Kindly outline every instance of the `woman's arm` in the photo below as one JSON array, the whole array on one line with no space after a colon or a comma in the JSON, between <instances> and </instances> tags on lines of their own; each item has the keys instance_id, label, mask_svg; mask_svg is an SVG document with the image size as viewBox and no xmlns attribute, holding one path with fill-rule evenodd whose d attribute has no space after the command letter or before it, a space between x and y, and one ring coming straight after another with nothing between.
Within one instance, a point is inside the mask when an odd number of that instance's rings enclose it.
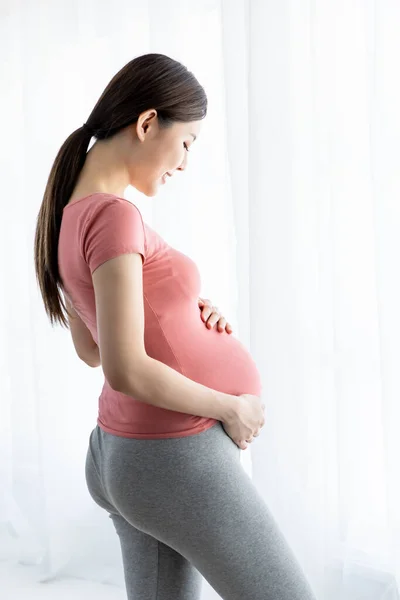
<instances>
[{"instance_id":1,"label":"woman's arm","mask_svg":"<svg viewBox=\"0 0 400 600\"><path fill-rule=\"evenodd\" d=\"M240 405L239 397L220 392L193 381L167 365L148 356L145 349L144 338L144 318L142 264L142 257L138 252L119 256L107 261L92 272L95 295L97 323L102 368L109 385L115 390L151 405L170 410L198 416L213 418L224 422L234 416Z\"/></svg>"},{"instance_id":2,"label":"woman's arm","mask_svg":"<svg viewBox=\"0 0 400 600\"><path fill-rule=\"evenodd\" d=\"M94 368L100 366L101 364L99 349L89 330L73 307L68 297L64 294L67 309L69 314L68 316L68 320L75 349L79 358L89 366Z\"/></svg>"}]
</instances>

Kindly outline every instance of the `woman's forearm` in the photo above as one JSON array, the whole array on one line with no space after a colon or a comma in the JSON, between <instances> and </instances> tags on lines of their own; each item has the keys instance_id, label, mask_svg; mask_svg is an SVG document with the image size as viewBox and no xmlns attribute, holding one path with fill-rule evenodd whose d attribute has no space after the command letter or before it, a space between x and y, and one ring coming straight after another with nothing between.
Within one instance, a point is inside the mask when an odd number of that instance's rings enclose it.
<instances>
[{"instance_id":1,"label":"woman's forearm","mask_svg":"<svg viewBox=\"0 0 400 600\"><path fill-rule=\"evenodd\" d=\"M166 409L207 418L214 418L223 422L230 420L236 413L239 403L238 396L223 393L207 387L188 378L163 363L145 355L140 361L135 361L135 365L130 373L126 373L120 377L119 381L109 382L113 389L137 399L142 402Z\"/></svg>"}]
</instances>

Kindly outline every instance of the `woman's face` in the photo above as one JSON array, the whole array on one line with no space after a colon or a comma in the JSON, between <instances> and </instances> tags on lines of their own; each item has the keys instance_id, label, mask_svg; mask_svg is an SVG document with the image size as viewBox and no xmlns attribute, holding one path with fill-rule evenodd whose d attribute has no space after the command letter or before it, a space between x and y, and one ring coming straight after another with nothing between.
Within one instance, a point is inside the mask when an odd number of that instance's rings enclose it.
<instances>
[{"instance_id":1,"label":"woman's face","mask_svg":"<svg viewBox=\"0 0 400 600\"><path fill-rule=\"evenodd\" d=\"M150 109L141 115L134 127L135 141L135 150L130 171L131 185L147 196L154 196L161 185L165 184L177 171L183 171L187 165L188 151L198 135L201 127L201 121L195 121L184 123L175 123L166 128L160 127L156 111Z\"/></svg>"}]
</instances>

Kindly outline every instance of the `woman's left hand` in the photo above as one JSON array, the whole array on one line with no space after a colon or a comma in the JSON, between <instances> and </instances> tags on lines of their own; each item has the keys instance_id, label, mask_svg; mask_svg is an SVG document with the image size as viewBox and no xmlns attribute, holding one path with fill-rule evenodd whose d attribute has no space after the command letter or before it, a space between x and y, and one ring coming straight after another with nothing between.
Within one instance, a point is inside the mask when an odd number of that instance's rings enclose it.
<instances>
[{"instance_id":1,"label":"woman's left hand","mask_svg":"<svg viewBox=\"0 0 400 600\"><path fill-rule=\"evenodd\" d=\"M213 306L210 300L206 299L199 298L198 303L199 307L201 311L201 317L205 324L208 329L212 329L217 323L217 330L222 333L225 330L228 334L232 334L232 327L220 313L218 307Z\"/></svg>"}]
</instances>

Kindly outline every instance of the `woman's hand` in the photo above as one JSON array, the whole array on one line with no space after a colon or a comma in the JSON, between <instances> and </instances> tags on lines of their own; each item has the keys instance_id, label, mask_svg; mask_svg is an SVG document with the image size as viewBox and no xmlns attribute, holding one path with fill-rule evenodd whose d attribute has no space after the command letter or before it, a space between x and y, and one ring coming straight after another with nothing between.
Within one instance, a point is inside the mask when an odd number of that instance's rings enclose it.
<instances>
[{"instance_id":1,"label":"woman's hand","mask_svg":"<svg viewBox=\"0 0 400 600\"><path fill-rule=\"evenodd\" d=\"M222 423L224 429L227 434L235 443L239 448L243 450L247 449L249 443L253 441L254 437L258 437L261 429L265 423L265 405L259 397L247 394L243 394L238 397L238 401L233 412Z\"/></svg>"},{"instance_id":2,"label":"woman's hand","mask_svg":"<svg viewBox=\"0 0 400 600\"><path fill-rule=\"evenodd\" d=\"M79 358L89 366L94 368L100 366L101 364L99 349L91 334L91 333L74 308L70 299L64 291L65 304L68 312L67 317L72 338L75 349Z\"/></svg>"},{"instance_id":3,"label":"woman's hand","mask_svg":"<svg viewBox=\"0 0 400 600\"><path fill-rule=\"evenodd\" d=\"M211 300L199 298L198 303L199 307L201 311L201 317L208 329L212 329L217 323L217 330L222 333L225 330L228 334L232 334L232 327L220 313L218 308L212 305Z\"/></svg>"}]
</instances>

